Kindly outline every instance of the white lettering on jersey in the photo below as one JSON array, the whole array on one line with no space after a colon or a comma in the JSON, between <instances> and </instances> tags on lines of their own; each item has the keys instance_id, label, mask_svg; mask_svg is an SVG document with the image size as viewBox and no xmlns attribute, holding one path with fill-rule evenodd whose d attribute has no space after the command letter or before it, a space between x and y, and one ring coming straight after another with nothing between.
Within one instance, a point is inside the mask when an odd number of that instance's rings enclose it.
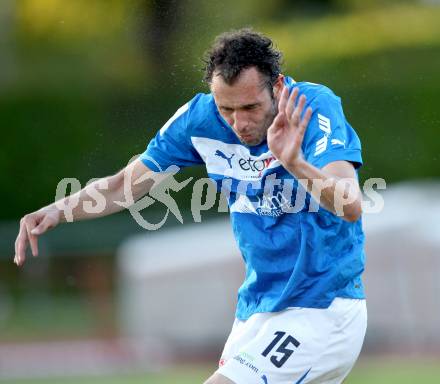
<instances>
[{"instance_id":1,"label":"white lettering on jersey","mask_svg":"<svg viewBox=\"0 0 440 384\"><path fill-rule=\"evenodd\" d=\"M330 119L318 113L318 117L319 127L322 131L328 135L331 133L331 128Z\"/></svg>"},{"instance_id":2,"label":"white lettering on jersey","mask_svg":"<svg viewBox=\"0 0 440 384\"><path fill-rule=\"evenodd\" d=\"M192 136L191 140L194 147L204 161L205 162L208 173L221 175L234 178L238 180L260 180L264 177L266 170L281 166L281 163L274 157L270 151L265 152L257 156L251 155L249 149L243 145L239 144L231 144L222 142L222 141L209 138Z\"/></svg>"},{"instance_id":3,"label":"white lettering on jersey","mask_svg":"<svg viewBox=\"0 0 440 384\"><path fill-rule=\"evenodd\" d=\"M328 141L328 137L331 133L331 126L330 119L325 116L318 113L318 123L320 130L324 131L324 136L316 142L316 146L314 156L316 156L324 152L327 148Z\"/></svg>"},{"instance_id":4,"label":"white lettering on jersey","mask_svg":"<svg viewBox=\"0 0 440 384\"><path fill-rule=\"evenodd\" d=\"M186 103L186 104L179 108L175 113L165 124L160 130L160 134L163 135L165 132L174 121L180 116L187 111L189 107L189 103Z\"/></svg>"},{"instance_id":5,"label":"white lettering on jersey","mask_svg":"<svg viewBox=\"0 0 440 384\"><path fill-rule=\"evenodd\" d=\"M343 145L341 146L345 147L345 141L346 140L342 141L338 139L332 139L331 142L332 145Z\"/></svg>"},{"instance_id":6,"label":"white lettering on jersey","mask_svg":"<svg viewBox=\"0 0 440 384\"><path fill-rule=\"evenodd\" d=\"M316 147L315 151L314 156L316 156L320 154L326 150L327 146L328 140L327 136L324 136L316 142Z\"/></svg>"},{"instance_id":7,"label":"white lettering on jersey","mask_svg":"<svg viewBox=\"0 0 440 384\"><path fill-rule=\"evenodd\" d=\"M237 199L230 207L230 212L250 213L257 214L257 210L247 196L242 194L239 194Z\"/></svg>"}]
</instances>

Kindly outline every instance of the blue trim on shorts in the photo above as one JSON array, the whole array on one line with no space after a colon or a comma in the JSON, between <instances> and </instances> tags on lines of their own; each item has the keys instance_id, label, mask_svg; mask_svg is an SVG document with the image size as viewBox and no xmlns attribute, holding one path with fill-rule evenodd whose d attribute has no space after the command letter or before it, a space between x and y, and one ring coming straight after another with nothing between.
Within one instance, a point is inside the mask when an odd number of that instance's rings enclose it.
<instances>
[{"instance_id":1,"label":"blue trim on shorts","mask_svg":"<svg viewBox=\"0 0 440 384\"><path fill-rule=\"evenodd\" d=\"M299 384L302 383L307 376L311 370L313 368L310 368L295 384Z\"/></svg>"}]
</instances>

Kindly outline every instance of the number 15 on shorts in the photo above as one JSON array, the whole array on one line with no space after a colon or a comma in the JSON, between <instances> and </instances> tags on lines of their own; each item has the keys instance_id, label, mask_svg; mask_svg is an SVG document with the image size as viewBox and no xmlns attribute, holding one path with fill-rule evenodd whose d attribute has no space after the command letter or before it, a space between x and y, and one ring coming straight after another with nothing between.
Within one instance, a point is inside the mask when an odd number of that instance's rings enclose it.
<instances>
[{"instance_id":1,"label":"number 15 on shorts","mask_svg":"<svg viewBox=\"0 0 440 384\"><path fill-rule=\"evenodd\" d=\"M270 353L270 361L278 368L282 367L285 363L290 357L293 353L296 348L300 345L300 342L291 335L286 335L286 332L280 331L274 332L275 338L271 342L261 354L263 357L267 357ZM281 343L275 351L271 353L275 347L280 341Z\"/></svg>"}]
</instances>

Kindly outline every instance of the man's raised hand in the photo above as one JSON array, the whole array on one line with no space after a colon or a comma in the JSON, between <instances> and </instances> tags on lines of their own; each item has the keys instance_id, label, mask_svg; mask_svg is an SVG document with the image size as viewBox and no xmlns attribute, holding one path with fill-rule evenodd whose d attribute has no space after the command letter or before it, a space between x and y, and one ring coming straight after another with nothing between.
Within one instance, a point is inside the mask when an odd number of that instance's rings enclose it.
<instances>
[{"instance_id":1,"label":"man's raised hand","mask_svg":"<svg viewBox=\"0 0 440 384\"><path fill-rule=\"evenodd\" d=\"M310 120L312 114L312 110L309 106L303 115L303 112L306 101L306 97L301 95L297 104L296 103L299 91L297 86L290 95L287 87L284 87L280 96L278 108L278 112L272 124L268 129L267 138L269 148L274 156L284 165L293 164L302 157L301 147L306 129Z\"/></svg>"}]
</instances>

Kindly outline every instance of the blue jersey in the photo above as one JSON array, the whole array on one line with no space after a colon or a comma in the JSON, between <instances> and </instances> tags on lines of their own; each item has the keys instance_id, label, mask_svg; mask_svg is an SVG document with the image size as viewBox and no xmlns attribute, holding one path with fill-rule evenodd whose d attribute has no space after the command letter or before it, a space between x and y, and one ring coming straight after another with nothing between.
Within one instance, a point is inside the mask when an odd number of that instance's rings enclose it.
<instances>
[{"instance_id":1,"label":"blue jersey","mask_svg":"<svg viewBox=\"0 0 440 384\"><path fill-rule=\"evenodd\" d=\"M210 178L216 182L218 189L227 196L234 235L245 263L246 271L245 281L239 289L236 317L243 320L258 312L273 312L296 306L302 307L327 308L335 297L354 298L364 298L364 291L360 276L364 268L364 238L361 221L348 222L319 206L294 178L270 152L266 141L256 146L247 146L241 143L231 128L220 115L211 94L198 94L188 103L181 107L157 134L141 157L145 165L155 171L163 170L174 164L181 167L204 163ZM353 163L357 169L362 164L360 140L344 116L340 99L326 86L304 82L295 83L291 78L286 77L285 83L289 88L298 87L301 94L305 95L313 113L304 137L302 148L305 159L314 166L320 168L333 161L344 160Z\"/></svg>"}]
</instances>

